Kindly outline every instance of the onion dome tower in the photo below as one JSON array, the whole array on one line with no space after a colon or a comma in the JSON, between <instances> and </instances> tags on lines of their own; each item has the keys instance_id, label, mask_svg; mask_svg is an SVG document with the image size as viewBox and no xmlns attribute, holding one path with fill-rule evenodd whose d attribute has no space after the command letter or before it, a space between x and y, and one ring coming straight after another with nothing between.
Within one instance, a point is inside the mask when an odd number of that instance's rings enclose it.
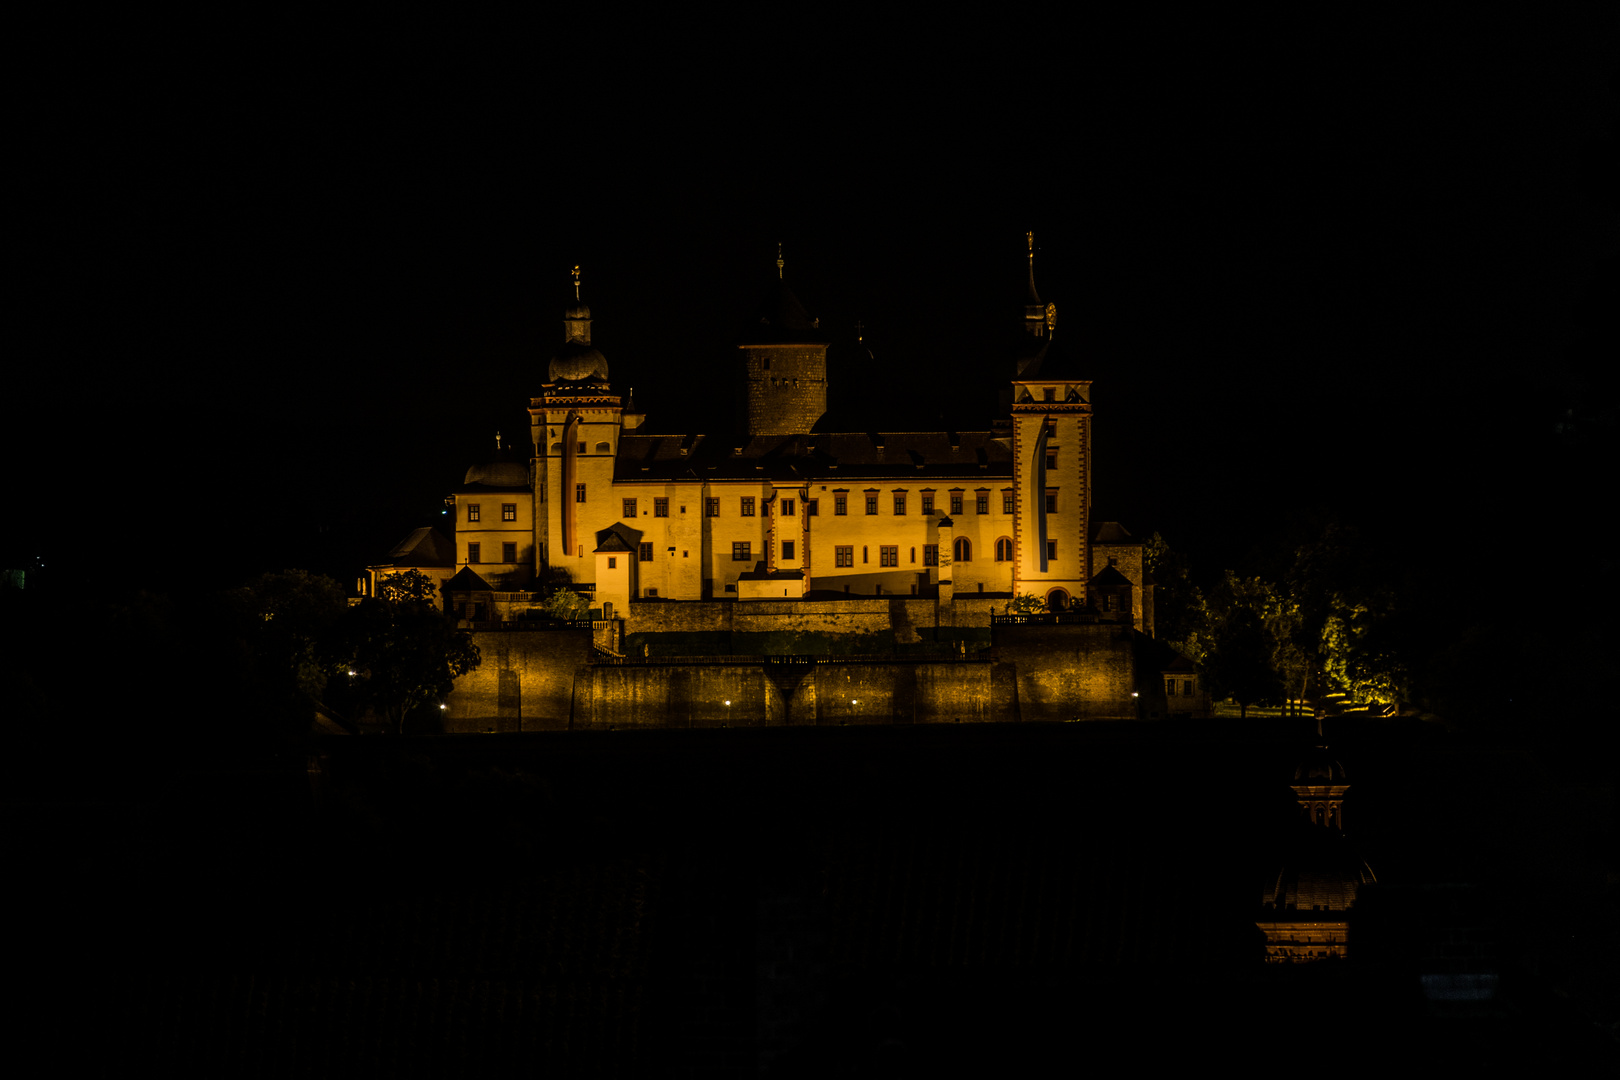
<instances>
[{"instance_id":1,"label":"onion dome tower","mask_svg":"<svg viewBox=\"0 0 1620 1080\"><path fill-rule=\"evenodd\" d=\"M1320 742L1295 766L1293 788L1301 811L1286 839L1281 863L1265 876L1261 891L1261 913L1256 923L1266 936L1267 962L1292 963L1347 956L1351 913L1363 887L1376 883L1376 876L1343 830L1342 800L1349 786L1343 767Z\"/></svg>"},{"instance_id":2,"label":"onion dome tower","mask_svg":"<svg viewBox=\"0 0 1620 1080\"><path fill-rule=\"evenodd\" d=\"M601 352L591 344L591 310L579 299L579 272L577 266L574 271L575 300L564 313L564 343L553 356L549 364L548 384L592 382L607 383L609 372L607 361Z\"/></svg>"},{"instance_id":3,"label":"onion dome tower","mask_svg":"<svg viewBox=\"0 0 1620 1080\"><path fill-rule=\"evenodd\" d=\"M827 410L827 338L820 329L819 319L812 318L785 282L784 263L779 246L776 281L739 335L741 415L748 436L810 432Z\"/></svg>"}]
</instances>

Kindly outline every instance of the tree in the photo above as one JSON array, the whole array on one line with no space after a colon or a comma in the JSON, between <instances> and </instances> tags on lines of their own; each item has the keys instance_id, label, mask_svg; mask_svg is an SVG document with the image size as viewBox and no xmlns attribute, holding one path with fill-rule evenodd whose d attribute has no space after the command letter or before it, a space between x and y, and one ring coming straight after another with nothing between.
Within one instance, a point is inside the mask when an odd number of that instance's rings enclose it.
<instances>
[{"instance_id":1,"label":"tree","mask_svg":"<svg viewBox=\"0 0 1620 1080\"><path fill-rule=\"evenodd\" d=\"M324 693L330 676L341 662L335 640L337 625L348 605L341 587L331 578L301 570L287 570L262 574L246 585L225 593L225 602L267 688L278 695L296 693L319 700Z\"/></svg>"},{"instance_id":2,"label":"tree","mask_svg":"<svg viewBox=\"0 0 1620 1080\"><path fill-rule=\"evenodd\" d=\"M1009 605L1009 612L1019 614L1034 614L1045 613L1048 609L1046 600L1033 594L1025 593L1014 598Z\"/></svg>"},{"instance_id":3,"label":"tree","mask_svg":"<svg viewBox=\"0 0 1620 1080\"><path fill-rule=\"evenodd\" d=\"M1281 687L1272 664L1272 641L1259 614L1249 606L1239 605L1229 609L1214 628L1210 648L1204 660L1205 673L1215 692L1235 698L1240 707L1240 718L1246 718L1247 705L1262 703L1279 695Z\"/></svg>"},{"instance_id":4,"label":"tree","mask_svg":"<svg viewBox=\"0 0 1620 1080\"><path fill-rule=\"evenodd\" d=\"M550 617L562 621L572 621L584 618L589 610L589 603L576 592L570 589L560 588L553 593L542 606L541 610Z\"/></svg>"},{"instance_id":5,"label":"tree","mask_svg":"<svg viewBox=\"0 0 1620 1080\"><path fill-rule=\"evenodd\" d=\"M449 693L455 678L475 670L482 659L469 633L457 630L435 601L436 586L424 575L414 570L385 579L378 598L365 600L350 610L344 641L354 675L351 696L356 704L373 709L397 734L402 732L406 717L417 708Z\"/></svg>"}]
</instances>

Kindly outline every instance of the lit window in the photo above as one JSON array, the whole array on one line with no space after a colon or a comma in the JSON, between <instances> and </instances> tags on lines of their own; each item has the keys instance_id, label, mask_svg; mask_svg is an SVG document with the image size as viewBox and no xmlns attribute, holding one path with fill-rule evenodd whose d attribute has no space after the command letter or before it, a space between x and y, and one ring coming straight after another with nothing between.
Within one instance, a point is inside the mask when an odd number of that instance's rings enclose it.
<instances>
[{"instance_id":1,"label":"lit window","mask_svg":"<svg viewBox=\"0 0 1620 1080\"><path fill-rule=\"evenodd\" d=\"M480 504L473 504L471 503L467 505L467 520L470 522L478 522L481 518L481 508Z\"/></svg>"},{"instance_id":2,"label":"lit window","mask_svg":"<svg viewBox=\"0 0 1620 1080\"><path fill-rule=\"evenodd\" d=\"M583 503L587 502L586 495L586 486L584 483L576 484L576 502Z\"/></svg>"},{"instance_id":3,"label":"lit window","mask_svg":"<svg viewBox=\"0 0 1620 1080\"><path fill-rule=\"evenodd\" d=\"M835 563L837 567L853 567L854 563L853 558L853 545L849 546L835 546Z\"/></svg>"},{"instance_id":4,"label":"lit window","mask_svg":"<svg viewBox=\"0 0 1620 1080\"><path fill-rule=\"evenodd\" d=\"M1013 555L1013 546L1010 538L1001 538L996 541L995 548L995 561L1000 562L1007 562L1012 561Z\"/></svg>"},{"instance_id":5,"label":"lit window","mask_svg":"<svg viewBox=\"0 0 1620 1080\"><path fill-rule=\"evenodd\" d=\"M514 542L503 542L502 547L502 563L512 564L517 562L517 544Z\"/></svg>"},{"instance_id":6,"label":"lit window","mask_svg":"<svg viewBox=\"0 0 1620 1080\"><path fill-rule=\"evenodd\" d=\"M939 548L937 544L924 545L924 565L934 567L939 566Z\"/></svg>"},{"instance_id":7,"label":"lit window","mask_svg":"<svg viewBox=\"0 0 1620 1080\"><path fill-rule=\"evenodd\" d=\"M782 541L781 546L781 558L785 561L791 561L796 558L794 541Z\"/></svg>"},{"instance_id":8,"label":"lit window","mask_svg":"<svg viewBox=\"0 0 1620 1080\"><path fill-rule=\"evenodd\" d=\"M878 511L878 495L869 493L865 497L865 513L868 515L875 515Z\"/></svg>"},{"instance_id":9,"label":"lit window","mask_svg":"<svg viewBox=\"0 0 1620 1080\"><path fill-rule=\"evenodd\" d=\"M895 493L893 496L893 514L903 516L906 512L906 495L902 493Z\"/></svg>"},{"instance_id":10,"label":"lit window","mask_svg":"<svg viewBox=\"0 0 1620 1080\"><path fill-rule=\"evenodd\" d=\"M1010 490L1004 490L1002 494L1002 510L1003 514L1010 515L1014 513L1014 492Z\"/></svg>"},{"instance_id":11,"label":"lit window","mask_svg":"<svg viewBox=\"0 0 1620 1080\"><path fill-rule=\"evenodd\" d=\"M468 555L467 560L469 564L477 564L481 562L481 544L478 542L470 542L468 545Z\"/></svg>"},{"instance_id":12,"label":"lit window","mask_svg":"<svg viewBox=\"0 0 1620 1080\"><path fill-rule=\"evenodd\" d=\"M796 508L795 500L791 499L783 499L781 503L781 517L790 518L794 516Z\"/></svg>"},{"instance_id":13,"label":"lit window","mask_svg":"<svg viewBox=\"0 0 1620 1080\"><path fill-rule=\"evenodd\" d=\"M834 496L834 512L835 516L843 516L847 514L847 496L842 494L838 494Z\"/></svg>"},{"instance_id":14,"label":"lit window","mask_svg":"<svg viewBox=\"0 0 1620 1080\"><path fill-rule=\"evenodd\" d=\"M971 561L971 543L966 537L959 537L953 543L953 559L957 562L966 562Z\"/></svg>"},{"instance_id":15,"label":"lit window","mask_svg":"<svg viewBox=\"0 0 1620 1080\"><path fill-rule=\"evenodd\" d=\"M502 521L517 521L517 505L513 503L502 503Z\"/></svg>"},{"instance_id":16,"label":"lit window","mask_svg":"<svg viewBox=\"0 0 1620 1080\"><path fill-rule=\"evenodd\" d=\"M989 496L987 492L981 492L976 495L976 513L981 514L989 514Z\"/></svg>"},{"instance_id":17,"label":"lit window","mask_svg":"<svg viewBox=\"0 0 1620 1080\"><path fill-rule=\"evenodd\" d=\"M705 514L709 517L718 517L720 514L720 499L716 497L705 499Z\"/></svg>"},{"instance_id":18,"label":"lit window","mask_svg":"<svg viewBox=\"0 0 1620 1080\"><path fill-rule=\"evenodd\" d=\"M931 515L934 510L934 497L932 493L924 493L921 497L921 511L923 515Z\"/></svg>"},{"instance_id":19,"label":"lit window","mask_svg":"<svg viewBox=\"0 0 1620 1080\"><path fill-rule=\"evenodd\" d=\"M880 547L880 565L884 567L896 567L899 565L898 558L898 546L893 546L885 545Z\"/></svg>"},{"instance_id":20,"label":"lit window","mask_svg":"<svg viewBox=\"0 0 1620 1080\"><path fill-rule=\"evenodd\" d=\"M637 500L633 498L627 498L622 500L623 507L621 517L633 519L637 516Z\"/></svg>"},{"instance_id":21,"label":"lit window","mask_svg":"<svg viewBox=\"0 0 1620 1080\"><path fill-rule=\"evenodd\" d=\"M755 516L755 497L740 497L740 514L744 517Z\"/></svg>"},{"instance_id":22,"label":"lit window","mask_svg":"<svg viewBox=\"0 0 1620 1080\"><path fill-rule=\"evenodd\" d=\"M661 498L654 498L654 516L665 518L669 517L669 500L666 496Z\"/></svg>"},{"instance_id":23,"label":"lit window","mask_svg":"<svg viewBox=\"0 0 1620 1080\"><path fill-rule=\"evenodd\" d=\"M645 562L649 562L653 561L653 556L654 547L653 543L644 541L639 543L639 561Z\"/></svg>"},{"instance_id":24,"label":"lit window","mask_svg":"<svg viewBox=\"0 0 1620 1080\"><path fill-rule=\"evenodd\" d=\"M751 542L733 542L732 549L732 557L733 561L748 561L752 559L751 550Z\"/></svg>"}]
</instances>

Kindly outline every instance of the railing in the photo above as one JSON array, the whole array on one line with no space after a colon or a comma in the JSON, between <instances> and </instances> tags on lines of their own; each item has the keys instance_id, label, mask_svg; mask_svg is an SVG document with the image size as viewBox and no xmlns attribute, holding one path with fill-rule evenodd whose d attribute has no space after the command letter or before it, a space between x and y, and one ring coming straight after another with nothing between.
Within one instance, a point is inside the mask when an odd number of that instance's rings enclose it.
<instances>
[{"instance_id":1,"label":"railing","mask_svg":"<svg viewBox=\"0 0 1620 1080\"><path fill-rule=\"evenodd\" d=\"M991 626L1032 625L1067 625L1094 624L1100 621L1116 621L1111 619L1106 620L1097 613L1089 611L1071 611L1056 613L1025 613L991 614ZM1119 620L1123 621L1125 613L1117 613Z\"/></svg>"}]
</instances>

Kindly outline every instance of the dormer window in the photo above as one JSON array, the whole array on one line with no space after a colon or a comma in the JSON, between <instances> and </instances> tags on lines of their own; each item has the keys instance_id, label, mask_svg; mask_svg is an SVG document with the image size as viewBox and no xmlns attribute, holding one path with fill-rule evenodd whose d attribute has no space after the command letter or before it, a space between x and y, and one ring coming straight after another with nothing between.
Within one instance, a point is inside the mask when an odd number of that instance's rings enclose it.
<instances>
[{"instance_id":1,"label":"dormer window","mask_svg":"<svg viewBox=\"0 0 1620 1080\"><path fill-rule=\"evenodd\" d=\"M1045 402L1052 402L1056 400L1056 390L1052 387L1046 387L1042 389L1042 400Z\"/></svg>"}]
</instances>

